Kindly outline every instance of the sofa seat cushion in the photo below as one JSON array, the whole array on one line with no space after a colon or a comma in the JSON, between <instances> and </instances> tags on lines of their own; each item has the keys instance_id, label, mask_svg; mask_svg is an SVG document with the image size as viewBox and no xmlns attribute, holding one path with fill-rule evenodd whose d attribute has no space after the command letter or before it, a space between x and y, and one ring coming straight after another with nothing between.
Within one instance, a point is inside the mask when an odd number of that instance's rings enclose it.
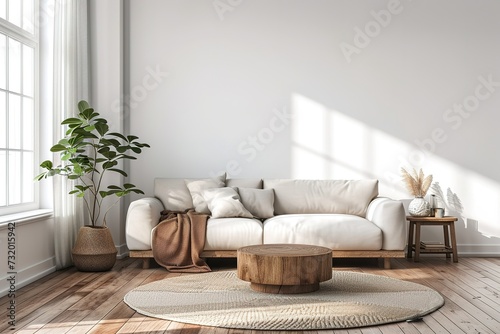
<instances>
[{"instance_id":1,"label":"sofa seat cushion","mask_svg":"<svg viewBox=\"0 0 500 334\"><path fill-rule=\"evenodd\" d=\"M207 230L204 250L235 250L241 247L251 245L262 244L262 224L259 220L251 218L236 218L209 218L207 222Z\"/></svg>"},{"instance_id":2,"label":"sofa seat cushion","mask_svg":"<svg viewBox=\"0 0 500 334\"><path fill-rule=\"evenodd\" d=\"M327 247L336 250L380 250L382 246L383 235L381 229L371 222L363 218L357 216L341 214L309 214L305 215L297 214L290 214L288 215L282 215L267 219L264 223L264 244L282 243L303 244L308 244Z\"/></svg>"}]
</instances>

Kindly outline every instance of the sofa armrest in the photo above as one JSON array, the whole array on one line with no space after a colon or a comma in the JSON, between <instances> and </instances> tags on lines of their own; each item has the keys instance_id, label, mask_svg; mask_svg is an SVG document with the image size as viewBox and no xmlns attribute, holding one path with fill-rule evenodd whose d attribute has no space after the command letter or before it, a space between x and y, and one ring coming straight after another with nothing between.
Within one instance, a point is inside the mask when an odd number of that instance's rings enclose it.
<instances>
[{"instance_id":1,"label":"sofa armrest","mask_svg":"<svg viewBox=\"0 0 500 334\"><path fill-rule=\"evenodd\" d=\"M161 214L164 208L162 203L158 198L148 197L131 202L131 203L128 209L126 220L126 242L129 250L151 250L151 230L158 224Z\"/></svg>"},{"instance_id":2,"label":"sofa armrest","mask_svg":"<svg viewBox=\"0 0 500 334\"><path fill-rule=\"evenodd\" d=\"M382 250L404 250L406 243L406 219L404 207L401 201L391 199L382 197L376 197L369 205L367 211L366 219L377 225L383 231L383 239Z\"/></svg>"}]
</instances>

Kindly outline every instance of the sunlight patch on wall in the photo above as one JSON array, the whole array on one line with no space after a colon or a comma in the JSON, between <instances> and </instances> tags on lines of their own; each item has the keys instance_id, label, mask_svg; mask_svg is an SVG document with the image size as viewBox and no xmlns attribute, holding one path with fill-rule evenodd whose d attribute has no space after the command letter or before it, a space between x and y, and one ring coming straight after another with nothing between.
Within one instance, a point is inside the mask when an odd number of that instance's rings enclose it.
<instances>
[{"instance_id":1,"label":"sunlight patch on wall","mask_svg":"<svg viewBox=\"0 0 500 334\"><path fill-rule=\"evenodd\" d=\"M380 180L382 188L386 188L399 196L403 196L403 189L400 183L399 168L399 160L404 159L404 153L408 145L381 131L371 128L365 124L338 111L330 109L302 95L294 94L291 102L293 118L291 128L292 144L291 165L292 177L297 178L330 179L347 179L376 178Z\"/></svg>"},{"instance_id":2,"label":"sunlight patch on wall","mask_svg":"<svg viewBox=\"0 0 500 334\"><path fill-rule=\"evenodd\" d=\"M455 195L464 206L460 213L451 204L447 204L447 214L458 215L465 226L469 222L477 222L477 228L482 236L500 238L500 206L500 184L481 175L415 146L370 126L339 111L331 109L309 98L299 94L293 94L291 100L292 111L291 140L291 177L306 179L359 179L374 178L379 180L380 195L398 199L411 199L404 186L400 174L400 167L422 169L427 174L432 174L442 189L446 198L448 192ZM472 243L479 240L468 240Z\"/></svg>"}]
</instances>

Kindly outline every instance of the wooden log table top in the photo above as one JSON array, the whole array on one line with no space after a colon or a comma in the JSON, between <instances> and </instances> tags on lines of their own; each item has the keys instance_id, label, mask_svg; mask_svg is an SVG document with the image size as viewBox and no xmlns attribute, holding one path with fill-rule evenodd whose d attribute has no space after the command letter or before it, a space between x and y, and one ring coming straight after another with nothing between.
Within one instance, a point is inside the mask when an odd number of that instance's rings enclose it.
<instances>
[{"instance_id":1,"label":"wooden log table top","mask_svg":"<svg viewBox=\"0 0 500 334\"><path fill-rule=\"evenodd\" d=\"M290 294L295 293L303 293L315 291L319 289L319 283L328 280L332 278L332 250L325 247L308 245L290 244L266 244L243 247L237 250L237 276L244 281L249 281L252 289L260 292Z\"/></svg>"}]
</instances>

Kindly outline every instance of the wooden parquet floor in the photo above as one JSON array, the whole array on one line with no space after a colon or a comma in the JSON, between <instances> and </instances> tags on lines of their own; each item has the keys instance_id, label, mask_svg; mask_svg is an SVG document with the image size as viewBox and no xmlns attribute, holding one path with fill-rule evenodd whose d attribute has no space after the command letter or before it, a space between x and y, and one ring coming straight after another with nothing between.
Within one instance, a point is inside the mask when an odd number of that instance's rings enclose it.
<instances>
[{"instance_id":1,"label":"wooden parquet floor","mask_svg":"<svg viewBox=\"0 0 500 334\"><path fill-rule=\"evenodd\" d=\"M124 295L133 288L153 281L179 275L170 273L159 267L143 270L141 261L128 258L117 262L113 270L105 273L87 273L79 272L72 268L55 272L17 291L16 298L16 326L12 329L8 326L7 309L10 299L6 296L0 299L0 332L7 333L157 333L194 334L200 333L227 334L272 334L277 332L263 331L249 331L195 326L146 317L130 309L123 301ZM423 257L418 264L409 259L392 260L392 270L383 270L375 260L345 259L334 259L334 270L348 270L388 276L418 283L431 287L440 292L445 298L445 305L437 311L424 317L423 321L409 323L403 322L374 327L340 330L311 331L306 333L390 334L397 333L413 334L444 333L500 333L500 258L460 258L458 263L454 263L444 257ZM227 270L237 268L234 260L212 259L209 263L213 270ZM303 332L292 332L298 334Z\"/></svg>"}]
</instances>

